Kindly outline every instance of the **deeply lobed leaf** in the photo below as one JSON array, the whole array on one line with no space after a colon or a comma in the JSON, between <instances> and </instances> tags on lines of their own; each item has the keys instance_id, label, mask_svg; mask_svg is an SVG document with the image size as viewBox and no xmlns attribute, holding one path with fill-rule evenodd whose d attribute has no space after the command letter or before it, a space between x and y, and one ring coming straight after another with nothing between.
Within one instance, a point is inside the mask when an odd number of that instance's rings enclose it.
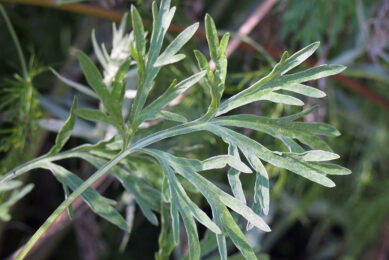
<instances>
[{"instance_id":1,"label":"deeply lobed leaf","mask_svg":"<svg viewBox=\"0 0 389 260\"><path fill-rule=\"evenodd\" d=\"M174 245L180 241L180 218L183 222L187 233L190 259L199 259L204 253L198 237L195 219L214 233L214 242L218 246L221 259L228 258L226 237L230 238L246 259L257 259L254 252L228 208L247 219L249 229L254 226L266 232L271 230L260 215L269 213L270 193L270 182L264 162L286 169L327 187L336 186L328 175L343 175L351 173L348 169L326 162L338 158L318 135L337 136L339 132L327 124L299 122L294 121L313 111L315 107L296 114L276 119L251 115L219 116L251 102L265 100L283 104L300 106L304 104L300 99L278 91L288 91L311 97L324 97L325 93L302 83L341 72L345 67L337 65L323 65L291 74L287 73L306 60L319 46L315 42L289 57L288 53L283 54L280 61L268 75L220 104L224 90L227 71L226 53L230 34L226 34L219 40L214 22L208 14L205 18L206 35L211 59L216 67L213 72L207 58L200 51L194 51L201 71L178 83L174 80L169 88L159 97L144 108L149 94L162 67L185 58L179 51L191 39L198 27L198 23L190 26L176 37L160 55L164 39L176 9L170 7L170 0L162 0L159 11L155 2L152 7L154 20L149 49L146 48L146 37L141 18L135 7L131 9L133 36L126 38L128 51L137 64L138 78L138 87L129 118L129 126L125 125L122 112L125 89L125 77L131 64L128 52L125 60L115 65L114 72L108 77L106 72L114 59L103 46L99 48L93 32L92 41L97 57L105 70L104 79L92 61L82 51L76 54L88 83L96 93L90 96L98 97L104 106L103 110L76 109L76 102L71 109L70 117L58 135L55 145L48 154L17 168L0 181L11 179L35 168L49 168L63 185L67 196L64 208L71 210L70 198L80 195L95 212L126 231L131 228L117 211L110 205L111 201L101 196L89 186L93 179L108 173L112 174L134 198L146 218L155 225L159 225L155 212L161 212L162 229L160 239L161 250L156 258L168 258ZM202 161L180 157L158 150L144 148L165 139L199 131L207 131L223 139L229 146L228 154L215 156ZM85 145L59 154L70 135L74 122L75 115L89 120L107 123L116 127L121 136L93 145ZM203 79L210 90L212 99L207 113L200 119L190 122L182 115L165 110L169 103ZM131 171L133 156L127 157L133 153L144 153L156 159L164 174L150 184L150 171L138 176ZM75 175L62 167L52 162L73 157L85 159L99 170L83 185L83 181ZM263 132L281 140L288 147L289 152L271 151L260 143L226 127L243 127ZM141 123L158 117L182 123L146 136L134 137ZM198 172L229 167L227 176L233 196L229 195ZM247 206L239 173L255 172L254 201L252 207ZM212 210L212 219L191 200L186 191L188 185L205 197ZM114 27L113 45L117 46L124 37L124 22L118 30ZM84 87L68 81L72 86L90 94ZM247 160L247 166L240 158L240 151ZM76 191L73 196L67 193L68 188ZM169 208L171 225L168 226ZM307 151L306 145L313 149Z\"/></svg>"},{"instance_id":2,"label":"deeply lobed leaf","mask_svg":"<svg viewBox=\"0 0 389 260\"><path fill-rule=\"evenodd\" d=\"M286 53L282 56L280 61L268 75L255 83L251 86L243 91L236 94L221 104L216 115L221 115L241 106L254 102L254 101L265 100L291 105L303 105L303 102L293 97L277 93L273 91L284 89L308 96L321 96L324 94L319 91L315 91L301 84L301 83L337 74L343 71L345 67L341 65L323 65L307 69L303 71L292 74L284 75L287 72L303 62L307 58L312 54L317 47L319 43L314 43L288 58Z\"/></svg>"}]
</instances>

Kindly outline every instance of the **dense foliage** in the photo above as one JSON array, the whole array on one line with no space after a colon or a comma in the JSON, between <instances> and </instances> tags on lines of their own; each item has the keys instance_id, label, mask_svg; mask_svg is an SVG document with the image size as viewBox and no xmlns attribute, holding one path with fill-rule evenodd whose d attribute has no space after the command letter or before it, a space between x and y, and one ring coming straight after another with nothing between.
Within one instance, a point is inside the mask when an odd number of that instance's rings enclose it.
<instances>
[{"instance_id":1,"label":"dense foliage","mask_svg":"<svg viewBox=\"0 0 389 260\"><path fill-rule=\"evenodd\" d=\"M344 225L349 234L346 248L358 244L352 238L370 220L369 216L379 216L380 220L364 240L359 241L359 251L350 250L346 255L357 256L374 237L385 215L385 191L379 192L377 203L360 202L366 187L372 185L368 170L373 152L384 157L385 149L376 149L387 140L385 133L380 135L380 141L373 141L365 153L368 157L356 168L358 175L338 180L343 189L323 189L318 185L293 177L287 170L329 188L335 186L330 175L348 175L350 170L326 161L339 158L327 144L328 140L336 150L345 153L349 134L335 142L317 136L338 136L340 132L328 124L311 122L320 107L308 105L302 110L297 107L326 96L323 88L318 89L304 84L342 72L345 67L338 65L323 65L301 70L295 68L303 63L318 49L319 43L311 44L290 56L286 52L272 68L267 65L256 71L248 71L243 74L227 73L227 58L225 54L230 34L225 34L219 39L215 24L209 15L205 15L205 29L208 46L208 51L191 51L183 45L196 46L190 40L199 27L197 22L173 38L168 32L175 10L168 1L161 1L160 7L153 3L153 25L148 33L136 8L131 8L130 18L133 31L127 34L126 15L118 28L113 26L112 44L98 44L99 31L92 31L92 44L99 66L83 52L77 51L76 55L86 83L74 81L51 69L57 78L78 93L79 98L74 98L69 116L65 123L63 106L69 106L74 91L67 95L65 102L38 96L33 79L45 69L31 63L17 79L16 88L4 88L7 92L3 100L20 104L16 108L30 113L11 118L8 124L23 132L15 133L16 138L3 138L3 151L8 152L14 143L17 149L24 148L23 140L29 140L29 133L40 116L39 101L61 120L39 120L41 127L58 132L54 145L43 155L12 170L10 165L4 164L10 170L2 179L0 190L8 202L1 205L2 219L9 220L10 207L33 188L30 184L7 198L10 190L21 187L23 182L12 180L35 168L51 171L64 189L65 200L35 234L19 256L23 256L62 211L67 209L70 218L75 217L71 203L80 196L95 213L126 232L121 248L125 246L134 227L135 203L149 222L160 227L159 250L155 255L155 259L167 259L177 245L182 250L188 244L190 259L197 259L210 253L217 247L221 258L225 259L233 251L230 240L246 259L255 259L259 252L268 252L272 238L261 243L262 249L254 244L250 232L254 232L257 242L271 226L277 236L297 220L304 221L307 215L326 216L329 206L338 212L351 212L350 222L342 220L342 213L328 217L328 221L314 229L324 232L332 223ZM122 184L125 193L113 200L102 196L90 185L107 173ZM328 113L333 124L344 128L339 118L349 119L348 109L337 109L334 98L346 98L344 94L329 90ZM72 165L62 162L84 160L98 170L84 181ZM327 26L322 27L310 39L306 33L294 34L293 45L319 39ZM284 36L295 30L286 14L285 19ZM352 211L367 212L364 221L354 220ZM83 144L68 142L71 136L83 138L92 144ZM262 116L249 107L261 101ZM336 205L337 198L347 197L352 193L352 200ZM339 54L336 60L349 64L350 60ZM297 4L291 1L290 14L299 9ZM34 102L34 109L26 110L25 102ZM176 249L174 255L181 258L186 253ZM272 59L266 56L262 64L273 64ZM287 222L276 220L283 215L289 216ZM128 215L124 218L120 212L124 206ZM340 34L341 23L337 23L336 35ZM26 128L17 127L27 121L30 126ZM378 134L386 128L373 127ZM32 91L33 96L24 95L22 91ZM4 108L11 110L12 106L2 102ZM349 186L347 178L352 178L354 184ZM270 198L275 201L275 206L270 207ZM182 239L185 230L188 238ZM386 187L384 181L378 186ZM355 131L343 129L347 133Z\"/></svg>"}]
</instances>

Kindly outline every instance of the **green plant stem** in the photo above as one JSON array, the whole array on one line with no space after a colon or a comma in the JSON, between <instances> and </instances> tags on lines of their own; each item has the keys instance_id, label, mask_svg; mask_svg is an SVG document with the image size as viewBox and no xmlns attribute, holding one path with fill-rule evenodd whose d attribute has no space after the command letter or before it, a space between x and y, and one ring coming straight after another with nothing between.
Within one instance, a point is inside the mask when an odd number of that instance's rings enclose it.
<instances>
[{"instance_id":1,"label":"green plant stem","mask_svg":"<svg viewBox=\"0 0 389 260\"><path fill-rule=\"evenodd\" d=\"M193 121L181 125L157 132L138 141L131 146L127 148L127 150L132 149L132 150L139 149L164 139L170 137L201 130L202 125L200 121ZM40 163L45 162L50 162L77 157L76 155L80 151L76 148L71 150L70 150L51 156L44 155L23 164L7 173L0 179L0 183L12 180L33 169L38 168Z\"/></svg>"},{"instance_id":2,"label":"green plant stem","mask_svg":"<svg viewBox=\"0 0 389 260\"><path fill-rule=\"evenodd\" d=\"M28 253L40 238L48 229L64 210L68 208L77 197L79 196L87 189L96 181L101 177L121 160L129 154L133 150L129 149L116 155L113 159L106 164L91 176L84 182L65 200L60 204L57 208L47 219L42 225L35 233L30 239L17 256L15 260L20 260L25 258Z\"/></svg>"},{"instance_id":3,"label":"green plant stem","mask_svg":"<svg viewBox=\"0 0 389 260\"><path fill-rule=\"evenodd\" d=\"M37 168L40 163L45 162L50 162L63 159L69 158L73 158L74 156L74 150L70 150L53 156L47 157L47 155L44 155L32 160L25 163L9 172L0 179L0 183L2 183L13 179L33 169Z\"/></svg>"},{"instance_id":4,"label":"green plant stem","mask_svg":"<svg viewBox=\"0 0 389 260\"><path fill-rule=\"evenodd\" d=\"M33 93L34 89L32 84L32 80L27 76L26 82L27 86L26 99L26 105L25 107L26 115L24 119L26 130L27 135L29 135L31 133L32 129L31 123L32 117L31 118L32 113L33 101ZM26 139L23 139L22 142L22 150L24 150L24 146Z\"/></svg>"},{"instance_id":5,"label":"green plant stem","mask_svg":"<svg viewBox=\"0 0 389 260\"><path fill-rule=\"evenodd\" d=\"M13 27L5 10L3 6L0 3L0 11L4 19L11 36L16 48L19 60L21 65L23 77L24 78L27 83L28 81L28 73L26 64L24 56L22 51L21 46L18 39Z\"/></svg>"},{"instance_id":6,"label":"green plant stem","mask_svg":"<svg viewBox=\"0 0 389 260\"><path fill-rule=\"evenodd\" d=\"M74 200L78 197L96 181L128 155L136 150L166 138L191 132L202 130L202 123L198 121L194 121L158 132L140 140L130 147L129 147L124 151L119 153L91 176L69 195L46 220L30 239L17 256L16 260L24 259L28 253L40 238L54 222L62 212L70 206ZM48 157L44 159L51 161L55 158L59 159L64 157L64 154L70 156L72 151L69 151L59 156ZM34 164L36 165L42 161L42 158L35 160L28 165L23 166L29 169L34 168ZM19 175L25 172L21 167ZM6 179L14 178L14 174Z\"/></svg>"}]
</instances>

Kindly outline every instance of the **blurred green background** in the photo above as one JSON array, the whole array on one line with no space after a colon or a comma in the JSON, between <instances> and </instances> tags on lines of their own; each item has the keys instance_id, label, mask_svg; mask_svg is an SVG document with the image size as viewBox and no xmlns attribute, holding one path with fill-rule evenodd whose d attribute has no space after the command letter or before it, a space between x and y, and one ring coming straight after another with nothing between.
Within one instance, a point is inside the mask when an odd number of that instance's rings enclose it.
<instances>
[{"instance_id":1,"label":"blurred green background","mask_svg":"<svg viewBox=\"0 0 389 260\"><path fill-rule=\"evenodd\" d=\"M305 120L327 122L337 127L342 136L326 140L337 154L341 155L340 164L352 170L352 175L335 178L336 188L328 189L267 165L271 180L271 211L267 220L273 231L265 235L255 230L247 234L249 240L263 258L278 259L389 259L389 4L389 0L217 0L172 0L178 11L172 23L178 26L185 26L202 20L206 12L215 19L218 29L236 33L246 25L250 17L258 18L258 10L268 3L271 9L263 11L263 18L256 21L246 45L242 45L230 55L226 95L231 95L270 71L281 51L287 50L291 53L315 41L322 42L319 51L311 60L311 64L336 63L348 66L341 78L328 78L312 84L327 93L327 97L320 100L306 100L307 106L319 104L321 108ZM0 140L0 175L21 163L48 151L54 141L55 130L47 119L65 119L75 92L60 82L47 68L52 67L73 81L82 81L81 72L75 58L75 50L80 49L92 54L91 30L95 28L98 41L111 45L111 23L134 4L141 10L147 29L151 20L151 0L108 0L82 1L76 5L55 0L41 0L21 1L15 0L2 3L14 28L27 61L28 81L24 80L16 49L4 19L0 19ZM83 213L71 223L66 224L45 240L32 259L152 259L158 248L158 228L149 224L138 211L134 216L134 228L125 250L119 250L124 234L115 227L99 219L85 208ZM50 174L33 173L23 180L23 185L12 192L0 194L0 259L8 257L26 241L64 198L61 187ZM163 145L182 155L204 158L226 148L214 137L204 133L189 137L180 137ZM192 49L206 50L206 43L200 32L185 48L187 60L162 71L160 81L164 82L189 75L195 65ZM191 92L176 108L189 118L195 118L207 109L209 98L199 89ZM296 112L297 108L262 102L242 108L255 114L276 117ZM109 197L117 199L123 211L130 209L117 183L108 183L101 188ZM84 141L93 142L97 138L91 133L80 131L70 143L69 148ZM244 133L276 149L281 144L264 135L248 131ZM87 166L70 160L67 165L86 176L91 172ZM226 181L224 174L208 174L220 186ZM253 180L251 176L243 176L242 180L248 189ZM186 247L183 242L175 253L177 257L185 253ZM29 183L36 185L25 197L30 188ZM212 259L216 255L212 253L205 259ZM149 131L162 126L158 125L144 131ZM230 259L241 259L238 254ZM175 35L178 31L172 30L170 34ZM205 233L199 225L200 234Z\"/></svg>"}]
</instances>

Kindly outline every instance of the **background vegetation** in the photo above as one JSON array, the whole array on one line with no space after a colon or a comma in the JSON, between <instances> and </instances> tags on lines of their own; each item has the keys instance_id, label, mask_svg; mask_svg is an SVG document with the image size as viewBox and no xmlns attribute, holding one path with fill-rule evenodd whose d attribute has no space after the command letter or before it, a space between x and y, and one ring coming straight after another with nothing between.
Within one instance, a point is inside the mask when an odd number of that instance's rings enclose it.
<instances>
[{"instance_id":1,"label":"background vegetation","mask_svg":"<svg viewBox=\"0 0 389 260\"><path fill-rule=\"evenodd\" d=\"M317 87L327 93L325 100L307 99L308 106L319 104L320 108L306 120L327 122L335 126L343 135L339 137L325 139L335 152L342 156L338 163L352 170L352 175L335 178L336 188L329 189L269 166L272 207L267 221L273 230L267 235L255 230L248 233L250 243L268 258L275 259L385 259L389 257L389 183L388 172L389 116L389 2L385 0L374 1L360 0L335 1L321 0L239 1L177 0L172 3L178 7L170 33L172 38L181 27L203 20L205 13L211 13L219 29L245 34L244 26L250 26L250 17L254 20L253 31L248 35L237 38L249 43L241 45L230 55L226 91L227 97L248 86L254 80L268 73L283 50L296 51L314 41L321 41L321 48L308 64L334 63L348 65L342 76L318 80ZM51 1L7 1L4 6L21 44L21 51L25 57L26 65L21 65L16 46L3 18L0 22L1 59L0 70L0 175L27 160L47 152L53 144L61 121L66 119L76 90L62 83L47 67L51 67L71 80L82 82L82 74L75 55L77 48L92 54L91 30L95 28L97 40L110 47L112 38L111 19L119 21L123 12L129 10L130 4L136 4L142 15L147 30L151 29L150 1L85 1L79 5L59 5L61 1L52 2L55 8L48 6ZM116 182L109 178L99 185L98 190L120 202L118 207L133 218L133 230L129 238L108 222L102 221L86 207L79 206L72 222L64 220L46 237L35 251L34 259L152 259L158 248L159 229L149 224L131 202L131 197L123 193ZM62 188L51 174L29 174L9 192L1 192L0 217L0 258L8 257L26 241L64 198ZM189 157L200 154L204 159L226 148L217 138L207 134L200 134L188 138L180 137L168 144L176 152ZM169 82L171 78L183 79L192 73L195 60L191 54L193 49L208 50L201 30L184 49L188 54L185 62L162 71L161 81ZM195 118L206 111L209 97L195 89L174 108L189 118ZM252 113L274 117L295 112L293 107L262 102L243 107ZM78 125L68 146L73 147L83 139L92 142L106 133L87 125ZM92 172L88 165L72 161L65 161L66 166L86 178ZM263 135L246 130L245 134L276 148L281 144ZM227 178L208 172L210 178L222 186ZM183 242L174 256L184 256L188 248ZM244 187L254 180L248 176L242 176ZM193 194L192 198L201 203L201 197ZM200 146L194 146L199 140L207 140ZM150 126L151 131L161 126ZM209 260L217 255L210 253Z\"/></svg>"}]
</instances>

